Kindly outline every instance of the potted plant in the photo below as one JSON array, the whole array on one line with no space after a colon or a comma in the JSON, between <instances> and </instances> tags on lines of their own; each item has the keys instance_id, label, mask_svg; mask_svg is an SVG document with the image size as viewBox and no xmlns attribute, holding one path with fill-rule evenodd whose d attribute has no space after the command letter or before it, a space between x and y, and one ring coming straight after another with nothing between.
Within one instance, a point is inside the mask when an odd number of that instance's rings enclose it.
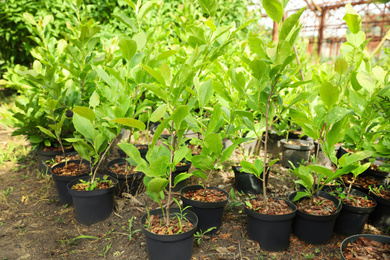
<instances>
[{"instance_id":1,"label":"potted plant","mask_svg":"<svg viewBox=\"0 0 390 260\"><path fill-rule=\"evenodd\" d=\"M358 167L351 171L353 175L353 179L347 188L344 183L344 192L341 188L332 194L339 198L343 205L334 227L335 232L339 233L343 235L352 235L360 233L368 219L371 212L375 209L376 203L373 199L366 194L357 190L353 190L352 187L358 176L362 173L369 167L370 163L366 163L362 166L360 161L353 163ZM350 156L341 157L346 160L351 160L351 158L359 156L361 160L361 158L370 156L373 152L367 151L356 153Z\"/></svg>"},{"instance_id":2,"label":"potted plant","mask_svg":"<svg viewBox=\"0 0 390 260\"><path fill-rule=\"evenodd\" d=\"M257 197L252 199L248 199L245 203L245 211L247 214L248 221L247 228L249 238L258 242L262 248L267 251L282 251L287 249L289 245L291 228L292 222L295 216L297 208L293 203L283 199L270 197ZM251 173L258 178L261 178L263 170L263 161L256 159L253 164L242 160L241 165L245 171ZM277 160L273 160L267 168L271 167Z\"/></svg>"},{"instance_id":3,"label":"potted plant","mask_svg":"<svg viewBox=\"0 0 390 260\"><path fill-rule=\"evenodd\" d=\"M390 231L390 187L387 185L382 185L378 186L370 186L370 194L373 198L376 201L377 205L373 212L369 215L369 222L374 226L382 230L387 233Z\"/></svg>"},{"instance_id":4,"label":"potted plant","mask_svg":"<svg viewBox=\"0 0 390 260\"><path fill-rule=\"evenodd\" d=\"M91 166L90 176L79 178L68 183L67 187L69 193L72 197L73 202L77 219L81 223L87 225L101 221L109 217L113 209L114 203L114 192L117 184L117 180L107 175L97 175L97 172L103 160L119 133L119 127L114 122L104 119L106 115L101 113L102 117L98 117L95 112L99 104L98 97L89 103L92 108L84 107L74 107L73 123L76 130L75 137L66 140L72 142L76 150L85 160L90 162Z\"/></svg>"},{"instance_id":5,"label":"potted plant","mask_svg":"<svg viewBox=\"0 0 390 260\"><path fill-rule=\"evenodd\" d=\"M151 115L150 121L158 121L164 116L168 115L156 130L153 139L146 156L146 160L142 158L138 149L132 143L120 143L119 146L128 156L127 160L132 164L136 166L135 171L140 171L145 174L144 181L147 195L160 206L160 209L155 209L147 212L141 219L142 229L147 241L147 250L150 259L183 259L187 259L191 258L193 236L196 230L198 220L196 215L188 210L179 208L171 208L172 196L172 188L192 175L186 172L178 174L174 179L173 174L177 165L186 157L190 156L190 150L185 144L182 133L178 138L178 143L175 142L175 132L184 133L181 129L184 119L188 113L188 107L182 106L178 108L170 115L166 105L162 110L157 109ZM157 146L155 144L162 131L168 124L170 122L172 137L169 144ZM168 185L167 191L168 195L166 202L166 206L162 205L165 198L164 191Z\"/></svg>"},{"instance_id":6,"label":"potted plant","mask_svg":"<svg viewBox=\"0 0 390 260\"><path fill-rule=\"evenodd\" d=\"M358 258L379 259L385 259L390 256L389 251L390 237L381 235L367 234L359 234L357 235L350 236L343 240L340 246L340 250L343 260L348 259ZM371 250L367 250L368 247Z\"/></svg>"}]
</instances>

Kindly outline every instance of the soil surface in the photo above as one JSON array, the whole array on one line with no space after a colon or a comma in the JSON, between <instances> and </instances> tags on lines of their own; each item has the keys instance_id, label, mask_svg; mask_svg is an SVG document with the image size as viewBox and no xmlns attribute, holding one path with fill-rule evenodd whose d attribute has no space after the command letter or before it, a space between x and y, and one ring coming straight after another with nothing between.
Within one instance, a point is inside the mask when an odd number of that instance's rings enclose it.
<instances>
[{"instance_id":1,"label":"soil surface","mask_svg":"<svg viewBox=\"0 0 390 260\"><path fill-rule=\"evenodd\" d=\"M147 259L145 238L141 231L140 217L146 213L146 206L149 210L157 208L157 204L150 200L144 192L132 196L128 194L115 198L115 209L109 218L104 221L88 226L78 223L74 211L73 206L60 204L52 176L41 174L38 170L37 158L31 150L26 141L20 138L11 137L12 130L0 126L0 259L70 259L74 260L85 259ZM261 249L260 245L248 238L246 227L247 221L243 203L248 197L235 193L235 199L230 198L224 214L221 228L216 234L209 236L205 235L194 238L192 260L209 259L243 259L247 260L266 259L341 259L340 244L347 237L334 234L328 243L321 245L312 245L304 243L292 234L290 238L290 247L284 252L267 252ZM270 172L268 191L269 196L285 198L294 191L293 176L283 168L278 165L274 165ZM230 192L234 184L234 176L231 166L234 162L230 161L211 180L211 185L215 186ZM384 234L370 225L366 225L362 233ZM189 179L188 184L198 184L198 179ZM180 196L178 192L173 195L180 201Z\"/></svg>"}]
</instances>

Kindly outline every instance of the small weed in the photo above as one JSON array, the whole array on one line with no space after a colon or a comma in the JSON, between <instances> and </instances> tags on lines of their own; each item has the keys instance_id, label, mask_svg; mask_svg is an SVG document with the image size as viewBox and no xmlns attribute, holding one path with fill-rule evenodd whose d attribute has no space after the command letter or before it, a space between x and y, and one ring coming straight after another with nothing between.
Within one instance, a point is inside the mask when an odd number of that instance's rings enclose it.
<instances>
[{"instance_id":1,"label":"small weed","mask_svg":"<svg viewBox=\"0 0 390 260\"><path fill-rule=\"evenodd\" d=\"M111 247L112 245L112 243L111 243L105 247L104 250L103 254L99 254L97 255L101 256L105 258L107 253Z\"/></svg>"},{"instance_id":2,"label":"small weed","mask_svg":"<svg viewBox=\"0 0 390 260\"><path fill-rule=\"evenodd\" d=\"M126 226L122 226L122 229L127 232L128 238L129 238L129 242L133 241L132 240L132 237L135 233L140 232L140 229L135 230L131 230L133 229L133 222L134 216L132 216L130 220L124 225Z\"/></svg>"},{"instance_id":3,"label":"small weed","mask_svg":"<svg viewBox=\"0 0 390 260\"><path fill-rule=\"evenodd\" d=\"M194 236L195 240L196 241L199 246L203 237L204 239L204 235L209 232L210 232L215 229L216 229L216 227L212 227L208 229L205 232L199 231L196 232Z\"/></svg>"},{"instance_id":4,"label":"small weed","mask_svg":"<svg viewBox=\"0 0 390 260\"><path fill-rule=\"evenodd\" d=\"M13 192L13 187L8 187L7 190L3 190L3 194L6 196L7 196Z\"/></svg>"},{"instance_id":5,"label":"small weed","mask_svg":"<svg viewBox=\"0 0 390 260\"><path fill-rule=\"evenodd\" d=\"M65 222L65 220L64 219L60 217L56 217L56 222L60 224L64 224Z\"/></svg>"},{"instance_id":6,"label":"small weed","mask_svg":"<svg viewBox=\"0 0 390 260\"><path fill-rule=\"evenodd\" d=\"M0 226L4 226L5 225L1 220L0 222Z\"/></svg>"}]
</instances>

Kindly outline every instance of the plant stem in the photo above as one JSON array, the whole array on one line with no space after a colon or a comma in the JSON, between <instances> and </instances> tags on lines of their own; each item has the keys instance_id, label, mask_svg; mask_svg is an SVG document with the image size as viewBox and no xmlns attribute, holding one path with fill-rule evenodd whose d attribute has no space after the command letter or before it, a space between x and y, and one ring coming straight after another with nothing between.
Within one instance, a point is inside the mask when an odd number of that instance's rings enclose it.
<instances>
[{"instance_id":1,"label":"plant stem","mask_svg":"<svg viewBox=\"0 0 390 260\"><path fill-rule=\"evenodd\" d=\"M278 81L278 79L276 79L276 80L272 87L267 101L267 105L265 117L266 123L265 135L264 150L264 154L263 173L263 198L265 205L266 208L268 208L268 204L266 188L266 182L267 176L268 174L266 170L267 158L267 153L268 137L268 133L269 127L268 123L269 117L269 109L272 96L275 88Z\"/></svg>"},{"instance_id":2,"label":"plant stem","mask_svg":"<svg viewBox=\"0 0 390 260\"><path fill-rule=\"evenodd\" d=\"M109 150L111 146L114 142L116 140L117 136L115 136L115 138L111 141L101 157L100 158L96 167L91 178L90 184L94 183L96 174L99 167L105 156Z\"/></svg>"},{"instance_id":3,"label":"plant stem","mask_svg":"<svg viewBox=\"0 0 390 260\"><path fill-rule=\"evenodd\" d=\"M297 50L296 46L294 44L293 48L296 55L297 62L299 66L301 65ZM300 69L301 76L303 81L304 79L304 77L303 72L301 67Z\"/></svg>"},{"instance_id":4,"label":"plant stem","mask_svg":"<svg viewBox=\"0 0 390 260\"><path fill-rule=\"evenodd\" d=\"M167 205L166 212L166 225L168 228L169 224L169 212L171 199L172 187L172 167L170 167L169 172L169 181L168 185L169 185ZM174 123L172 120L171 127L171 147L172 145L171 153L170 164L174 163L173 162L175 150L175 138L174 127Z\"/></svg>"}]
</instances>

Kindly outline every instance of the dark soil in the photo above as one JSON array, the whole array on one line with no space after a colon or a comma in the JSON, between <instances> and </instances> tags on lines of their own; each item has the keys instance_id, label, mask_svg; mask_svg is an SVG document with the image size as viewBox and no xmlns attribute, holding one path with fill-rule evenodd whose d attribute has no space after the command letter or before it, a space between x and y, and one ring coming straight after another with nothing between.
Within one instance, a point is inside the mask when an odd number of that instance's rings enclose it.
<instances>
[{"instance_id":1,"label":"dark soil","mask_svg":"<svg viewBox=\"0 0 390 260\"><path fill-rule=\"evenodd\" d=\"M65 157L62 155L56 155L56 157L51 161L46 162L46 164L50 167L58 163L65 162L66 159L67 161L74 160L82 160L82 157L78 154L69 154L71 155L66 155Z\"/></svg>"},{"instance_id":2,"label":"dark soil","mask_svg":"<svg viewBox=\"0 0 390 260\"><path fill-rule=\"evenodd\" d=\"M188 231L194 227L194 226L190 221L186 220L179 221L178 217L174 218L170 218L169 220L169 224L167 227L166 223L167 223L166 219L161 217L157 215L151 215L148 223L144 223L144 226L147 226L147 228L150 232L161 235L169 235L187 232Z\"/></svg>"},{"instance_id":3,"label":"dark soil","mask_svg":"<svg viewBox=\"0 0 390 260\"><path fill-rule=\"evenodd\" d=\"M192 191L188 191L182 195L187 198L187 199L204 202L219 202L227 200L228 198L225 193L216 189L212 188L208 188L205 190L206 189L201 189Z\"/></svg>"},{"instance_id":4,"label":"dark soil","mask_svg":"<svg viewBox=\"0 0 390 260\"><path fill-rule=\"evenodd\" d=\"M343 253L346 259L371 259L375 260L390 259L390 243L382 243L369 239L370 238L359 237L357 241L353 243L349 243L345 249Z\"/></svg>"},{"instance_id":5,"label":"dark soil","mask_svg":"<svg viewBox=\"0 0 390 260\"><path fill-rule=\"evenodd\" d=\"M356 180L353 185L354 186L369 190L369 186L381 185L381 181L373 177L360 175ZM353 178L354 177L350 174L348 175L343 175L342 178L344 182L347 186L352 182Z\"/></svg>"},{"instance_id":6,"label":"dark soil","mask_svg":"<svg viewBox=\"0 0 390 260\"><path fill-rule=\"evenodd\" d=\"M249 200L249 206L247 202L246 207L254 211L258 212L262 214L275 215L283 215L288 214L293 212L293 211L284 200L281 200L272 198L268 198L267 202L268 202L266 207L265 202L266 201L261 198L256 198L258 199L253 199Z\"/></svg>"},{"instance_id":7,"label":"dark soil","mask_svg":"<svg viewBox=\"0 0 390 260\"><path fill-rule=\"evenodd\" d=\"M371 207L375 206L375 202L371 200L364 197L362 197L354 195L350 195L350 196L343 199L342 200L343 203L346 204L356 207L368 208Z\"/></svg>"},{"instance_id":8,"label":"dark soil","mask_svg":"<svg viewBox=\"0 0 390 260\"><path fill-rule=\"evenodd\" d=\"M102 189L106 189L112 187L113 187L113 185L112 181L101 181L96 184L96 186L95 190ZM88 183L78 183L72 186L72 190L82 191L86 191L89 186L90 188L90 184Z\"/></svg>"},{"instance_id":9,"label":"dark soil","mask_svg":"<svg viewBox=\"0 0 390 260\"><path fill-rule=\"evenodd\" d=\"M131 174L135 173L134 168L135 170L136 166L132 166L125 163L123 164L115 164L109 168L110 171L116 174L120 174L123 175L127 174Z\"/></svg>"},{"instance_id":10,"label":"dark soil","mask_svg":"<svg viewBox=\"0 0 390 260\"><path fill-rule=\"evenodd\" d=\"M141 231L140 218L146 213L146 209L150 210L158 207L144 192L132 196L126 193L121 197L115 197L116 208L109 218L104 221L88 226L78 223L74 211L73 206L63 205L59 202L54 182L51 176L40 174L36 157L29 149L27 142L11 136L12 130L0 127L0 193L0 259L16 260L29 259L68 259L72 260L87 259L147 259L145 238ZM249 197L235 193L236 199L230 199L223 216L221 229L216 234L209 236L205 235L194 240L192 260L209 259L239 260L274 259L296 260L305 259L332 260L341 258L340 243L347 237L334 234L328 243L321 245L312 245L304 243L291 234L289 250L281 252L267 252L261 249L259 244L249 239L246 230L247 220L243 203ZM289 172L277 165L270 170L268 190L269 196L285 198L294 191L293 177ZM229 191L233 188L234 180L230 162L216 175L211 178L211 185ZM370 225L366 225L362 233L384 234ZM198 184L198 179L189 179L189 184ZM180 202L180 195L177 191L174 195ZM2 155L8 151L13 156ZM13 143L15 147L11 149Z\"/></svg>"},{"instance_id":11,"label":"dark soil","mask_svg":"<svg viewBox=\"0 0 390 260\"><path fill-rule=\"evenodd\" d=\"M329 215L334 214L337 210L337 209L334 204L331 200L320 197L313 197L313 201L307 198L303 198L303 199L295 203L298 209L308 214L317 215Z\"/></svg>"},{"instance_id":12,"label":"dark soil","mask_svg":"<svg viewBox=\"0 0 390 260\"><path fill-rule=\"evenodd\" d=\"M383 198L387 200L390 200L390 191L383 189L378 189L380 190L376 190L375 194L378 196Z\"/></svg>"},{"instance_id":13,"label":"dark soil","mask_svg":"<svg viewBox=\"0 0 390 260\"><path fill-rule=\"evenodd\" d=\"M54 175L55 174L65 176L75 176L90 172L90 167L87 165L82 163L78 163L70 162L71 163L67 163L64 167L53 167L52 171Z\"/></svg>"}]
</instances>

